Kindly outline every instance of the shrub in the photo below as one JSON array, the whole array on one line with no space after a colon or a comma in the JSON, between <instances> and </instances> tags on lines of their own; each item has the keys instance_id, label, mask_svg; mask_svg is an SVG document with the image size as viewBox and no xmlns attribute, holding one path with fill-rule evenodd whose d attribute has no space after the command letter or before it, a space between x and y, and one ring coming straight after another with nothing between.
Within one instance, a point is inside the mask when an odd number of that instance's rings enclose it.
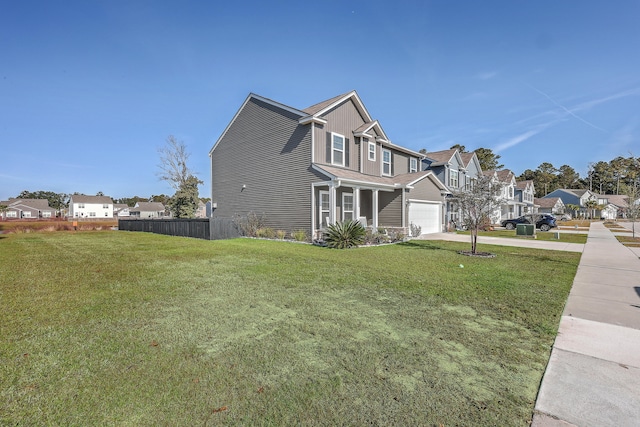
<instances>
[{"instance_id":1,"label":"shrub","mask_svg":"<svg viewBox=\"0 0 640 427\"><path fill-rule=\"evenodd\" d=\"M298 229L300 230L295 230L291 233L294 240L300 242L309 240L306 231L302 229Z\"/></svg>"},{"instance_id":2,"label":"shrub","mask_svg":"<svg viewBox=\"0 0 640 427\"><path fill-rule=\"evenodd\" d=\"M410 229L411 237L417 237L421 235L421 226L417 225L418 224L411 223L410 225Z\"/></svg>"},{"instance_id":3,"label":"shrub","mask_svg":"<svg viewBox=\"0 0 640 427\"><path fill-rule=\"evenodd\" d=\"M359 221L348 220L344 222L338 222L329 225L324 235L324 239L330 248L342 249L354 247L364 243L365 241L366 231Z\"/></svg>"},{"instance_id":4,"label":"shrub","mask_svg":"<svg viewBox=\"0 0 640 427\"><path fill-rule=\"evenodd\" d=\"M276 230L275 235L276 233L276 237L280 240L284 240L286 236L286 231L282 230Z\"/></svg>"},{"instance_id":5,"label":"shrub","mask_svg":"<svg viewBox=\"0 0 640 427\"><path fill-rule=\"evenodd\" d=\"M258 237L263 238L272 239L274 238L276 234L274 230L272 228L268 227L257 229L255 234L257 238Z\"/></svg>"},{"instance_id":6,"label":"shrub","mask_svg":"<svg viewBox=\"0 0 640 427\"><path fill-rule=\"evenodd\" d=\"M249 237L257 237L257 231L264 227L264 215L260 215L253 212L249 212L246 217L235 216L234 220L242 235Z\"/></svg>"}]
</instances>

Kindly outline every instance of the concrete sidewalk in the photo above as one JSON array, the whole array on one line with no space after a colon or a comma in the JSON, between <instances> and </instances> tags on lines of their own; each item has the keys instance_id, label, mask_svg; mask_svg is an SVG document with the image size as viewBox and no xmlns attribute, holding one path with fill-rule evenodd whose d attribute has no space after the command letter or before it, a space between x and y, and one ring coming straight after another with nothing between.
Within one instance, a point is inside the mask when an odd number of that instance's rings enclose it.
<instances>
[{"instance_id":1,"label":"concrete sidewalk","mask_svg":"<svg viewBox=\"0 0 640 427\"><path fill-rule=\"evenodd\" d=\"M562 237L556 241L544 241L529 239L506 238L478 236L478 244L488 244L504 246L528 247L541 249L565 251L578 252L583 252L585 244L570 243L562 242ZM433 233L421 235L418 239L423 240L444 240L470 243L470 235L451 233Z\"/></svg>"},{"instance_id":2,"label":"concrete sidewalk","mask_svg":"<svg viewBox=\"0 0 640 427\"><path fill-rule=\"evenodd\" d=\"M587 241L560 324L559 330L537 398L532 427L545 427L636 426L640 425L640 260L635 252L619 243L611 232L601 223L592 223Z\"/></svg>"}]
</instances>

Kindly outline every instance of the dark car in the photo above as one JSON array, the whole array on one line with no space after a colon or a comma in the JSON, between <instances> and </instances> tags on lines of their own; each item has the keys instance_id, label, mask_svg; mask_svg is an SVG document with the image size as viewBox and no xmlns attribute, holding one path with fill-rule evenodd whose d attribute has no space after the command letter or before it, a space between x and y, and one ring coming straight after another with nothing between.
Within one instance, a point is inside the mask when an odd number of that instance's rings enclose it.
<instances>
[{"instance_id":1,"label":"dark car","mask_svg":"<svg viewBox=\"0 0 640 427\"><path fill-rule=\"evenodd\" d=\"M552 215L544 214L538 214L540 215L535 215L537 220L536 223L536 227L542 231L547 231L553 228L557 227L556 220ZM515 229L517 224L533 224L533 219L531 214L512 219L503 220L501 224L504 227L509 230Z\"/></svg>"}]
</instances>

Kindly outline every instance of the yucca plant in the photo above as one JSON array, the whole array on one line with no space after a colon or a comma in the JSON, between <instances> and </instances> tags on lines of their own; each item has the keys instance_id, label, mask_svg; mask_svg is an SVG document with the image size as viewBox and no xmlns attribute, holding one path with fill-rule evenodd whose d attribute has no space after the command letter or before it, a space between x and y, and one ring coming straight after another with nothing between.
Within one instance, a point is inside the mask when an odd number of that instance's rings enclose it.
<instances>
[{"instance_id":1,"label":"yucca plant","mask_svg":"<svg viewBox=\"0 0 640 427\"><path fill-rule=\"evenodd\" d=\"M329 225L324 235L324 240L329 248L344 249L354 247L364 243L366 234L366 231L360 222L352 220L348 220L343 222L337 222L334 224Z\"/></svg>"}]
</instances>

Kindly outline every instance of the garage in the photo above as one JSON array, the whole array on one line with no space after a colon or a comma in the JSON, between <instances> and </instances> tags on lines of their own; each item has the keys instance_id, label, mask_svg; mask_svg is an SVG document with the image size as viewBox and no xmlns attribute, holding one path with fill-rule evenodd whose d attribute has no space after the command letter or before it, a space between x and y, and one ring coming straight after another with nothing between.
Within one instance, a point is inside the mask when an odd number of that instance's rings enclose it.
<instances>
[{"instance_id":1,"label":"garage","mask_svg":"<svg viewBox=\"0 0 640 427\"><path fill-rule=\"evenodd\" d=\"M409 203L409 224L413 223L421 227L421 234L442 232L442 228L441 211L442 211L440 202L432 202L411 200Z\"/></svg>"}]
</instances>

